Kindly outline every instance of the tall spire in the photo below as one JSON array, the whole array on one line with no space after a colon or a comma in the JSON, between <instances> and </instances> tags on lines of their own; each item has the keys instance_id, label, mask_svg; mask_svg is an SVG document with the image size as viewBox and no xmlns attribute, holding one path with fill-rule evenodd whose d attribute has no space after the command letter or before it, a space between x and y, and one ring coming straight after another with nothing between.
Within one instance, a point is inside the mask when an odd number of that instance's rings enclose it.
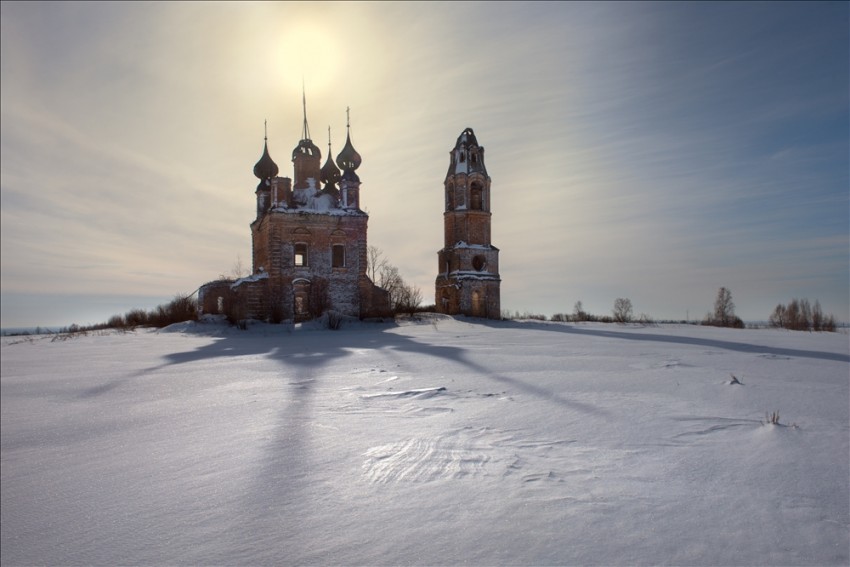
<instances>
[{"instance_id":1,"label":"tall spire","mask_svg":"<svg viewBox=\"0 0 850 567\"><path fill-rule=\"evenodd\" d=\"M310 138L309 130L306 113L306 95L304 81L302 76L302 95L303 117L303 123L302 140L309 140Z\"/></svg>"}]
</instances>

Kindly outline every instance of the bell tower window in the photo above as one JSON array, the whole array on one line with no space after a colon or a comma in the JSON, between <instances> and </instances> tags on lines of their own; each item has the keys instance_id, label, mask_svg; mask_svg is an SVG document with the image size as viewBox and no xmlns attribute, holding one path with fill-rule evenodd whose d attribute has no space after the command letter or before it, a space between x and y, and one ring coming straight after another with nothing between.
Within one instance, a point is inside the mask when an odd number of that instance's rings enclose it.
<instances>
[{"instance_id":1,"label":"bell tower window","mask_svg":"<svg viewBox=\"0 0 850 567\"><path fill-rule=\"evenodd\" d=\"M308 266L308 251L307 244L303 243L295 243L294 262L295 267L304 267Z\"/></svg>"},{"instance_id":2,"label":"bell tower window","mask_svg":"<svg viewBox=\"0 0 850 567\"><path fill-rule=\"evenodd\" d=\"M341 244L336 244L332 246L332 267L337 268L341 268L345 267L345 246Z\"/></svg>"},{"instance_id":3,"label":"bell tower window","mask_svg":"<svg viewBox=\"0 0 850 567\"><path fill-rule=\"evenodd\" d=\"M471 201L470 205L471 209L476 210L482 210L483 206L483 191L481 186L478 182L474 182L471 186L471 196L470 194Z\"/></svg>"}]
</instances>

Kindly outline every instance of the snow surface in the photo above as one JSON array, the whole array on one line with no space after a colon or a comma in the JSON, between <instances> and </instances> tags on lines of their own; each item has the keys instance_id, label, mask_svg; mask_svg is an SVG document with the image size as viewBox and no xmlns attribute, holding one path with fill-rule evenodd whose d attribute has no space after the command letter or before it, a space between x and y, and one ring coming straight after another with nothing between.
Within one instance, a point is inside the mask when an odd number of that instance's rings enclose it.
<instances>
[{"instance_id":1,"label":"snow surface","mask_svg":"<svg viewBox=\"0 0 850 567\"><path fill-rule=\"evenodd\" d=\"M2 353L2 542L2 564L360 565L847 565L849 561L850 346L847 335L679 326L650 327L529 322L493 322L435 317L418 322L366 323L347 321L339 332L308 325L254 325L244 332L217 324L181 324L163 332L103 333L56 341L49 336L0 338ZM767 412L780 413L780 425L765 424Z\"/></svg>"}]
</instances>

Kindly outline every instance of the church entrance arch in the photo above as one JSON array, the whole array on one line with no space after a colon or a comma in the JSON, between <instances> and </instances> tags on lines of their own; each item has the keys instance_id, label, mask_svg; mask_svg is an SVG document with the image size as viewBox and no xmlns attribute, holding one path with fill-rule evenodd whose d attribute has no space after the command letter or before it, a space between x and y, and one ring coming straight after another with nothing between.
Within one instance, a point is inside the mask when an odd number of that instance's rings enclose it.
<instances>
[{"instance_id":1,"label":"church entrance arch","mask_svg":"<svg viewBox=\"0 0 850 567\"><path fill-rule=\"evenodd\" d=\"M307 320L311 318L310 305L310 295L311 281L302 278L293 281L293 310L294 320L298 322Z\"/></svg>"},{"instance_id":2,"label":"church entrance arch","mask_svg":"<svg viewBox=\"0 0 850 567\"><path fill-rule=\"evenodd\" d=\"M472 315L476 317L484 317L485 313L484 304L485 306L484 295L482 291L476 290L472 292Z\"/></svg>"}]
</instances>

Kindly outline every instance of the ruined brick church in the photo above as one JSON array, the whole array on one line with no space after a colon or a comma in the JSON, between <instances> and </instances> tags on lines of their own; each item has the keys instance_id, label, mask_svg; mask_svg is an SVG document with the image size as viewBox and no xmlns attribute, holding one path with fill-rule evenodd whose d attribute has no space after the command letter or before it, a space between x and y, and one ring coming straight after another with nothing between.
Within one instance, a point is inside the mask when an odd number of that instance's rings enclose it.
<instances>
[{"instance_id":1,"label":"ruined brick church","mask_svg":"<svg viewBox=\"0 0 850 567\"><path fill-rule=\"evenodd\" d=\"M360 180L356 172L362 161L351 141L350 121L347 125L346 144L333 162L329 139L327 160L321 166L321 152L310 138L305 105L302 138L292 152L293 178L278 176L279 168L269 155L267 134L264 140L263 154L252 170L259 181L256 190L256 218L250 225L252 237L252 275L234 280L223 279L207 283L198 289L199 313L224 313L234 320L254 319L278 322L286 320L305 321L330 310L358 318L387 316L393 312L388 291L375 285L367 275L367 214L360 207ZM439 253L440 272L436 282L436 304L438 312L493 318L500 317L499 299L498 250L490 244L490 179L484 166L483 148L479 146L471 129L465 129L451 153L451 164L446 179L445 246Z\"/></svg>"}]
</instances>

